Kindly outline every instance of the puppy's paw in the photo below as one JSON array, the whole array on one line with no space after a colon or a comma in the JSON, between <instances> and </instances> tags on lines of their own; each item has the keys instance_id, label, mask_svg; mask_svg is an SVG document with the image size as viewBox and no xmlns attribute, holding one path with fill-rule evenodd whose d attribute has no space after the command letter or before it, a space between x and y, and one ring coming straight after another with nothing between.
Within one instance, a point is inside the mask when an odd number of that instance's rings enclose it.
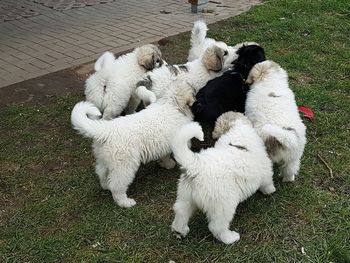
<instances>
[{"instance_id":1,"label":"puppy's paw","mask_svg":"<svg viewBox=\"0 0 350 263\"><path fill-rule=\"evenodd\" d=\"M259 190L265 195L269 195L275 192L276 190L276 189L273 184L270 185L261 187Z\"/></svg>"},{"instance_id":2,"label":"puppy's paw","mask_svg":"<svg viewBox=\"0 0 350 263\"><path fill-rule=\"evenodd\" d=\"M180 240L184 238L184 237L186 237L181 234L177 232L173 231L174 235L177 239L181 239Z\"/></svg>"},{"instance_id":3,"label":"puppy's paw","mask_svg":"<svg viewBox=\"0 0 350 263\"><path fill-rule=\"evenodd\" d=\"M294 174L290 175L287 175L287 174L283 176L282 182L291 182L295 181L295 175Z\"/></svg>"},{"instance_id":4,"label":"puppy's paw","mask_svg":"<svg viewBox=\"0 0 350 263\"><path fill-rule=\"evenodd\" d=\"M220 234L218 238L219 240L228 245L238 241L240 238L240 234L234 231L229 231L229 230Z\"/></svg>"},{"instance_id":5,"label":"puppy's paw","mask_svg":"<svg viewBox=\"0 0 350 263\"><path fill-rule=\"evenodd\" d=\"M125 198L127 199L118 200L117 203L120 207L129 208L135 205L136 205L136 201L135 200L130 198Z\"/></svg>"},{"instance_id":6,"label":"puppy's paw","mask_svg":"<svg viewBox=\"0 0 350 263\"><path fill-rule=\"evenodd\" d=\"M105 181L100 181L100 185L103 190L109 190L108 185L109 184Z\"/></svg>"},{"instance_id":7,"label":"puppy's paw","mask_svg":"<svg viewBox=\"0 0 350 263\"><path fill-rule=\"evenodd\" d=\"M176 238L181 239L185 237L186 237L190 230L190 228L188 226L182 227L181 228L177 226L173 223L171 227L172 231L176 237Z\"/></svg>"}]
</instances>

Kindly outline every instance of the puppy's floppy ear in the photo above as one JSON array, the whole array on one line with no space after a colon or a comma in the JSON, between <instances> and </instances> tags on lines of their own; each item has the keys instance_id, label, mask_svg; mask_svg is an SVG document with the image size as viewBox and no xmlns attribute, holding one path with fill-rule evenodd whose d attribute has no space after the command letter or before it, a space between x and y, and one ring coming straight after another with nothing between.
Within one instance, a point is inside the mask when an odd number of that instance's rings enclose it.
<instances>
[{"instance_id":1,"label":"puppy's floppy ear","mask_svg":"<svg viewBox=\"0 0 350 263\"><path fill-rule=\"evenodd\" d=\"M213 139L217 139L222 135L228 131L234 126L236 121L241 121L244 123L251 125L251 123L242 113L230 111L226 112L219 116L219 117L216 121L214 129L212 133L212 137Z\"/></svg>"},{"instance_id":2,"label":"puppy's floppy ear","mask_svg":"<svg viewBox=\"0 0 350 263\"><path fill-rule=\"evenodd\" d=\"M168 64L162 59L162 54L160 50L157 46L153 45L152 46L152 47L154 51L154 62L153 60L154 64L153 66L154 68L156 67L160 67L164 64Z\"/></svg>"},{"instance_id":3,"label":"puppy's floppy ear","mask_svg":"<svg viewBox=\"0 0 350 263\"><path fill-rule=\"evenodd\" d=\"M251 70L246 81L247 84L253 84L253 83L264 79L264 77L265 77L273 71L278 71L280 70L280 66L276 63L270 60L267 60L256 64L255 65Z\"/></svg>"},{"instance_id":4,"label":"puppy's floppy ear","mask_svg":"<svg viewBox=\"0 0 350 263\"><path fill-rule=\"evenodd\" d=\"M214 45L206 49L205 53L203 54L202 61L207 70L211 70L217 72L221 70L222 70L223 64L223 57L225 53L224 49Z\"/></svg>"},{"instance_id":5,"label":"puppy's floppy ear","mask_svg":"<svg viewBox=\"0 0 350 263\"><path fill-rule=\"evenodd\" d=\"M150 70L154 69L157 63L160 65L162 64L161 53L158 47L154 46L156 45L146 45L139 48L137 52L137 57L139 65L143 66L146 70Z\"/></svg>"},{"instance_id":6,"label":"puppy's floppy ear","mask_svg":"<svg viewBox=\"0 0 350 263\"><path fill-rule=\"evenodd\" d=\"M113 53L107 51L102 55L99 57L95 63L94 67L95 71L100 71L100 70L109 66L112 65L115 60Z\"/></svg>"},{"instance_id":7,"label":"puppy's floppy ear","mask_svg":"<svg viewBox=\"0 0 350 263\"><path fill-rule=\"evenodd\" d=\"M262 78L262 74L261 67L260 63L258 63L251 69L246 80L246 83L249 85L253 84L261 78Z\"/></svg>"},{"instance_id":8,"label":"puppy's floppy ear","mask_svg":"<svg viewBox=\"0 0 350 263\"><path fill-rule=\"evenodd\" d=\"M189 107L193 106L193 105L196 100L196 96L195 93L196 95L195 88L188 82L186 82L187 86L186 93L186 105L191 106Z\"/></svg>"},{"instance_id":9,"label":"puppy's floppy ear","mask_svg":"<svg viewBox=\"0 0 350 263\"><path fill-rule=\"evenodd\" d=\"M191 111L190 107L194 104L195 100L196 102L194 90L191 86L190 84L183 82L182 85L177 88L175 95L175 100L176 104L180 111L186 115L191 115Z\"/></svg>"}]
</instances>

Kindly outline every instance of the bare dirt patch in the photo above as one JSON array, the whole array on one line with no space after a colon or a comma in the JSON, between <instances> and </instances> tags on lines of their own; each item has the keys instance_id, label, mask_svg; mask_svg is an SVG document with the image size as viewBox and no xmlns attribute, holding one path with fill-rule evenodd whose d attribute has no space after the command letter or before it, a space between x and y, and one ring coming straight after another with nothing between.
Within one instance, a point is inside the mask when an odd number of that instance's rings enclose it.
<instances>
[{"instance_id":1,"label":"bare dirt patch","mask_svg":"<svg viewBox=\"0 0 350 263\"><path fill-rule=\"evenodd\" d=\"M52 73L36 78L28 80L5 87L0 88L0 108L15 104L26 104L33 105L42 104L44 105L49 103L59 96L81 92L83 91L83 80L78 78L71 69L64 70Z\"/></svg>"}]
</instances>

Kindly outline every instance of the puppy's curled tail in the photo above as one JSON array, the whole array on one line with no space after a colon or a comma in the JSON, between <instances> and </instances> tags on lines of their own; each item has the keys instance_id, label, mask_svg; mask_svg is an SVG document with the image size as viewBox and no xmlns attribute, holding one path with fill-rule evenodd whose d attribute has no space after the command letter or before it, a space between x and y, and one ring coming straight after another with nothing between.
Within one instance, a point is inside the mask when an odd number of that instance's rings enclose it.
<instances>
[{"instance_id":1,"label":"puppy's curled tail","mask_svg":"<svg viewBox=\"0 0 350 263\"><path fill-rule=\"evenodd\" d=\"M73 109L71 115L71 121L73 128L83 135L89 138L92 138L96 140L102 140L107 137L106 130L106 122L109 121L101 120L94 120L101 116L101 112L92 103L83 101L76 104ZM95 119L91 119L87 116L89 115Z\"/></svg>"},{"instance_id":2,"label":"puppy's curled tail","mask_svg":"<svg viewBox=\"0 0 350 263\"><path fill-rule=\"evenodd\" d=\"M190 139L194 137L202 141L204 140L204 135L201 127L197 122L192 122L187 124L180 128L179 132L175 136L172 145L172 150L174 154L175 159L180 165L186 169L192 164L197 161L196 154L192 152L189 148L189 144L188 143Z\"/></svg>"},{"instance_id":3,"label":"puppy's curled tail","mask_svg":"<svg viewBox=\"0 0 350 263\"><path fill-rule=\"evenodd\" d=\"M199 45L205 40L208 28L204 21L200 20L199 20L194 23L194 24L191 35L191 46L193 47L197 45Z\"/></svg>"},{"instance_id":4,"label":"puppy's curled tail","mask_svg":"<svg viewBox=\"0 0 350 263\"><path fill-rule=\"evenodd\" d=\"M153 92L149 90L144 86L138 86L135 91L135 93L144 103L149 104L150 104L156 101L156 96Z\"/></svg>"},{"instance_id":5,"label":"puppy's curled tail","mask_svg":"<svg viewBox=\"0 0 350 263\"><path fill-rule=\"evenodd\" d=\"M270 136L273 137L283 145L287 147L288 148L294 148L298 147L298 140L296 131L292 128L282 128L276 125L268 124L267 124L262 127L263 138L264 137L266 138Z\"/></svg>"}]
</instances>

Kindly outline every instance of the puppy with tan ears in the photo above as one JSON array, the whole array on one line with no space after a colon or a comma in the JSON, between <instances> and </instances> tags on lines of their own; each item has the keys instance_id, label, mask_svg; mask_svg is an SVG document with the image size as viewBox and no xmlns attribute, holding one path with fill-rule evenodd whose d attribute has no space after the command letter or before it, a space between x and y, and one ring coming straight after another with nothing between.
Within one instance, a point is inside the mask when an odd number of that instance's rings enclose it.
<instances>
[{"instance_id":1,"label":"puppy with tan ears","mask_svg":"<svg viewBox=\"0 0 350 263\"><path fill-rule=\"evenodd\" d=\"M269 155L273 162L280 165L281 173L284 182L294 181L300 167L300 160L302 156L306 142L306 128L299 115L294 94L288 85L288 77L287 72L276 63L272 61L265 61L255 65L249 73L247 81L251 86L247 96L246 105L246 115L252 122L254 127L265 143Z\"/></svg>"},{"instance_id":2,"label":"puppy with tan ears","mask_svg":"<svg viewBox=\"0 0 350 263\"><path fill-rule=\"evenodd\" d=\"M97 120L91 119L87 116L95 117L100 116L100 112L95 106L88 102L79 102L74 108L71 115L71 121L74 128L86 137L94 139L93 149L96 160L96 172L99 178L102 188L110 190L115 201L120 207L130 207L136 204L135 200L128 198L127 193L128 186L131 184L140 165L156 160L162 159L162 164L168 168L173 168L176 164L169 157L172 151L170 145L175 132L183 125L191 121L193 116L189 107L194 103L194 91L189 85L181 81L172 83L173 86L166 95L140 112L110 120Z\"/></svg>"},{"instance_id":3,"label":"puppy with tan ears","mask_svg":"<svg viewBox=\"0 0 350 263\"><path fill-rule=\"evenodd\" d=\"M171 85L172 81L179 79L186 81L194 88L196 93L200 89L210 80L223 74L223 72L232 66L232 62L237 58L236 49L228 49L226 43L217 43L207 48L202 57L182 65L166 65L154 70L151 72L144 75L143 79L137 83L136 94L144 101L152 102L161 97Z\"/></svg>"},{"instance_id":4,"label":"puppy with tan ears","mask_svg":"<svg viewBox=\"0 0 350 263\"><path fill-rule=\"evenodd\" d=\"M263 142L256 132L247 118L242 113L228 112L219 117L215 129L215 136L220 137L213 148L208 148L197 153L193 153L188 147L188 141L193 137L203 141L203 132L198 123L193 122L182 127L176 135L173 141L172 147L175 159L185 169L179 181L176 201L174 205L175 217L171 228L180 237L185 237L189 233L188 221L196 209L202 210L207 216L209 223L208 227L215 238L228 245L239 240L240 236L237 232L229 230L229 227L239 203L245 200L259 190L265 194L272 194L275 190L272 178L273 174L272 163L267 154Z\"/></svg>"},{"instance_id":5,"label":"puppy with tan ears","mask_svg":"<svg viewBox=\"0 0 350 263\"><path fill-rule=\"evenodd\" d=\"M140 101L133 93L137 82L141 77L145 73L161 66L163 63L160 50L154 45L144 45L144 46L137 48L132 52L115 59L114 55L110 52L106 52L95 62L95 73L88 78L85 85L85 90L86 100L94 104L103 114L103 119L112 119L120 114L125 108L127 113L133 113L136 109Z\"/></svg>"}]
</instances>

